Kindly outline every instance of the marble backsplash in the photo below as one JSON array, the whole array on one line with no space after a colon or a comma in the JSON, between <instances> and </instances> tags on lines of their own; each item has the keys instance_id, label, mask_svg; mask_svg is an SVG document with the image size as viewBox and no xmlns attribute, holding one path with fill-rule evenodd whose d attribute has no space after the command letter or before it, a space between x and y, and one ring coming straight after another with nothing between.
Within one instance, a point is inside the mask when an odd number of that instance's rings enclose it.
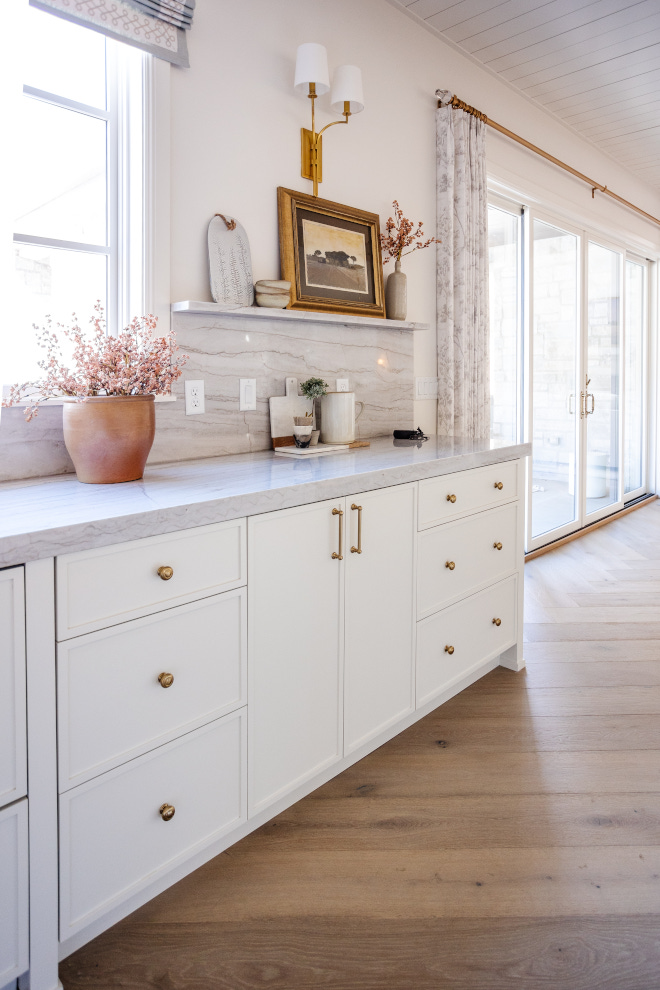
<instances>
[{"instance_id":1,"label":"marble backsplash","mask_svg":"<svg viewBox=\"0 0 660 990\"><path fill-rule=\"evenodd\" d=\"M349 321L331 324L297 319L258 317L242 318L237 314L210 314L173 313L173 324L181 349L190 356L182 378L173 389L178 401L156 403L156 438L148 462L155 464L267 449L271 448L268 397L285 394L285 377L294 376L300 381L312 376L324 378L333 389L336 377L349 378L349 387L365 405L357 425L360 439L390 434L395 427L413 427L413 333L407 330L351 325ZM43 407L32 423L25 423L22 409L3 409L0 421L0 481L73 472L73 467L62 439L62 406ZM205 414L186 416L183 394L183 379L203 379L205 383ZM239 378L257 379L257 410L244 413L238 410Z\"/></svg>"}]
</instances>

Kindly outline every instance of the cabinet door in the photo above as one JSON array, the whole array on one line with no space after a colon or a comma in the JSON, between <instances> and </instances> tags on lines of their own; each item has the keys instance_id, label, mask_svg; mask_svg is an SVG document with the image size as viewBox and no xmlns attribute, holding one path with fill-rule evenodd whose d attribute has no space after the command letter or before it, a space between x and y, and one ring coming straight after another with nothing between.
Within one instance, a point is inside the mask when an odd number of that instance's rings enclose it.
<instances>
[{"instance_id":1,"label":"cabinet door","mask_svg":"<svg viewBox=\"0 0 660 990\"><path fill-rule=\"evenodd\" d=\"M413 686L415 485L401 485L346 499L347 526L345 619L344 752L348 754L414 709L414 693ZM361 547L358 543L358 521L361 515Z\"/></svg>"},{"instance_id":2,"label":"cabinet door","mask_svg":"<svg viewBox=\"0 0 660 990\"><path fill-rule=\"evenodd\" d=\"M27 800L24 799L0 811L0 988L28 970L28 871Z\"/></svg>"},{"instance_id":3,"label":"cabinet door","mask_svg":"<svg viewBox=\"0 0 660 990\"><path fill-rule=\"evenodd\" d=\"M23 567L0 571L0 807L26 794L26 738L25 734L26 714L24 588Z\"/></svg>"},{"instance_id":4,"label":"cabinet door","mask_svg":"<svg viewBox=\"0 0 660 990\"><path fill-rule=\"evenodd\" d=\"M332 558L333 552L343 554L339 542L339 524L346 516L332 515L332 509L344 509L344 498L251 517L248 522L248 620L249 814L255 814L338 760L342 753L341 716L341 650L343 570L341 560Z\"/></svg>"}]
</instances>

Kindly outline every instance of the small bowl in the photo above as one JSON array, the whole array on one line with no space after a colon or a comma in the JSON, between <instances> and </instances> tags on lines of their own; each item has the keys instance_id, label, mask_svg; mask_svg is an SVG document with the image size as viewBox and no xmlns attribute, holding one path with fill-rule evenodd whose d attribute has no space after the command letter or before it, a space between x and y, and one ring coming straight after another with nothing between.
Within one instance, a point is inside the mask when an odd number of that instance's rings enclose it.
<instances>
[{"instance_id":1,"label":"small bowl","mask_svg":"<svg viewBox=\"0 0 660 990\"><path fill-rule=\"evenodd\" d=\"M284 294L280 293L274 294L268 294L257 291L255 297L256 305L260 307L275 308L285 308L289 305L290 299L290 294Z\"/></svg>"}]
</instances>

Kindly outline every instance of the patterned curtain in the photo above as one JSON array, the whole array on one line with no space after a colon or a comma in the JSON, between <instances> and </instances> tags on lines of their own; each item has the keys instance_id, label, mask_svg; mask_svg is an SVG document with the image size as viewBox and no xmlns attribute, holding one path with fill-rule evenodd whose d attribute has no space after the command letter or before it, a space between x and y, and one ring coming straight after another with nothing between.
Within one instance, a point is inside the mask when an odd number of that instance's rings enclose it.
<instances>
[{"instance_id":1,"label":"patterned curtain","mask_svg":"<svg viewBox=\"0 0 660 990\"><path fill-rule=\"evenodd\" d=\"M31 5L141 49L179 66L189 67L186 34L192 24L195 0L29 0Z\"/></svg>"},{"instance_id":2,"label":"patterned curtain","mask_svg":"<svg viewBox=\"0 0 660 990\"><path fill-rule=\"evenodd\" d=\"M436 93L441 104L437 110L437 237L443 242L437 246L437 338L439 391L438 404L438 435L489 438L490 427L487 190L485 152L486 124L473 115L449 105L453 94L439 89Z\"/></svg>"}]
</instances>

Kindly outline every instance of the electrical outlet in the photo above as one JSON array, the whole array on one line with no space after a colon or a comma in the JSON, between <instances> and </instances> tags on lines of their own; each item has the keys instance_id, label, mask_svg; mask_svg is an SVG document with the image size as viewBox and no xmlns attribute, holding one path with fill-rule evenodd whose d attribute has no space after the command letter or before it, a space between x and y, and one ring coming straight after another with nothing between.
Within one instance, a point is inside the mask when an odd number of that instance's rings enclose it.
<instances>
[{"instance_id":1,"label":"electrical outlet","mask_svg":"<svg viewBox=\"0 0 660 990\"><path fill-rule=\"evenodd\" d=\"M349 379L336 379L336 392L349 392Z\"/></svg>"},{"instance_id":2,"label":"electrical outlet","mask_svg":"<svg viewBox=\"0 0 660 990\"><path fill-rule=\"evenodd\" d=\"M298 380L294 377L287 377L285 380L285 394L288 398L292 396L294 397L298 395Z\"/></svg>"},{"instance_id":3,"label":"electrical outlet","mask_svg":"<svg viewBox=\"0 0 660 990\"><path fill-rule=\"evenodd\" d=\"M187 415L201 414L205 412L205 405L204 384L204 380L186 380L184 384L185 402L185 411Z\"/></svg>"},{"instance_id":4,"label":"electrical outlet","mask_svg":"<svg viewBox=\"0 0 660 990\"><path fill-rule=\"evenodd\" d=\"M239 411L245 411L256 410L256 379L239 379Z\"/></svg>"}]
</instances>

